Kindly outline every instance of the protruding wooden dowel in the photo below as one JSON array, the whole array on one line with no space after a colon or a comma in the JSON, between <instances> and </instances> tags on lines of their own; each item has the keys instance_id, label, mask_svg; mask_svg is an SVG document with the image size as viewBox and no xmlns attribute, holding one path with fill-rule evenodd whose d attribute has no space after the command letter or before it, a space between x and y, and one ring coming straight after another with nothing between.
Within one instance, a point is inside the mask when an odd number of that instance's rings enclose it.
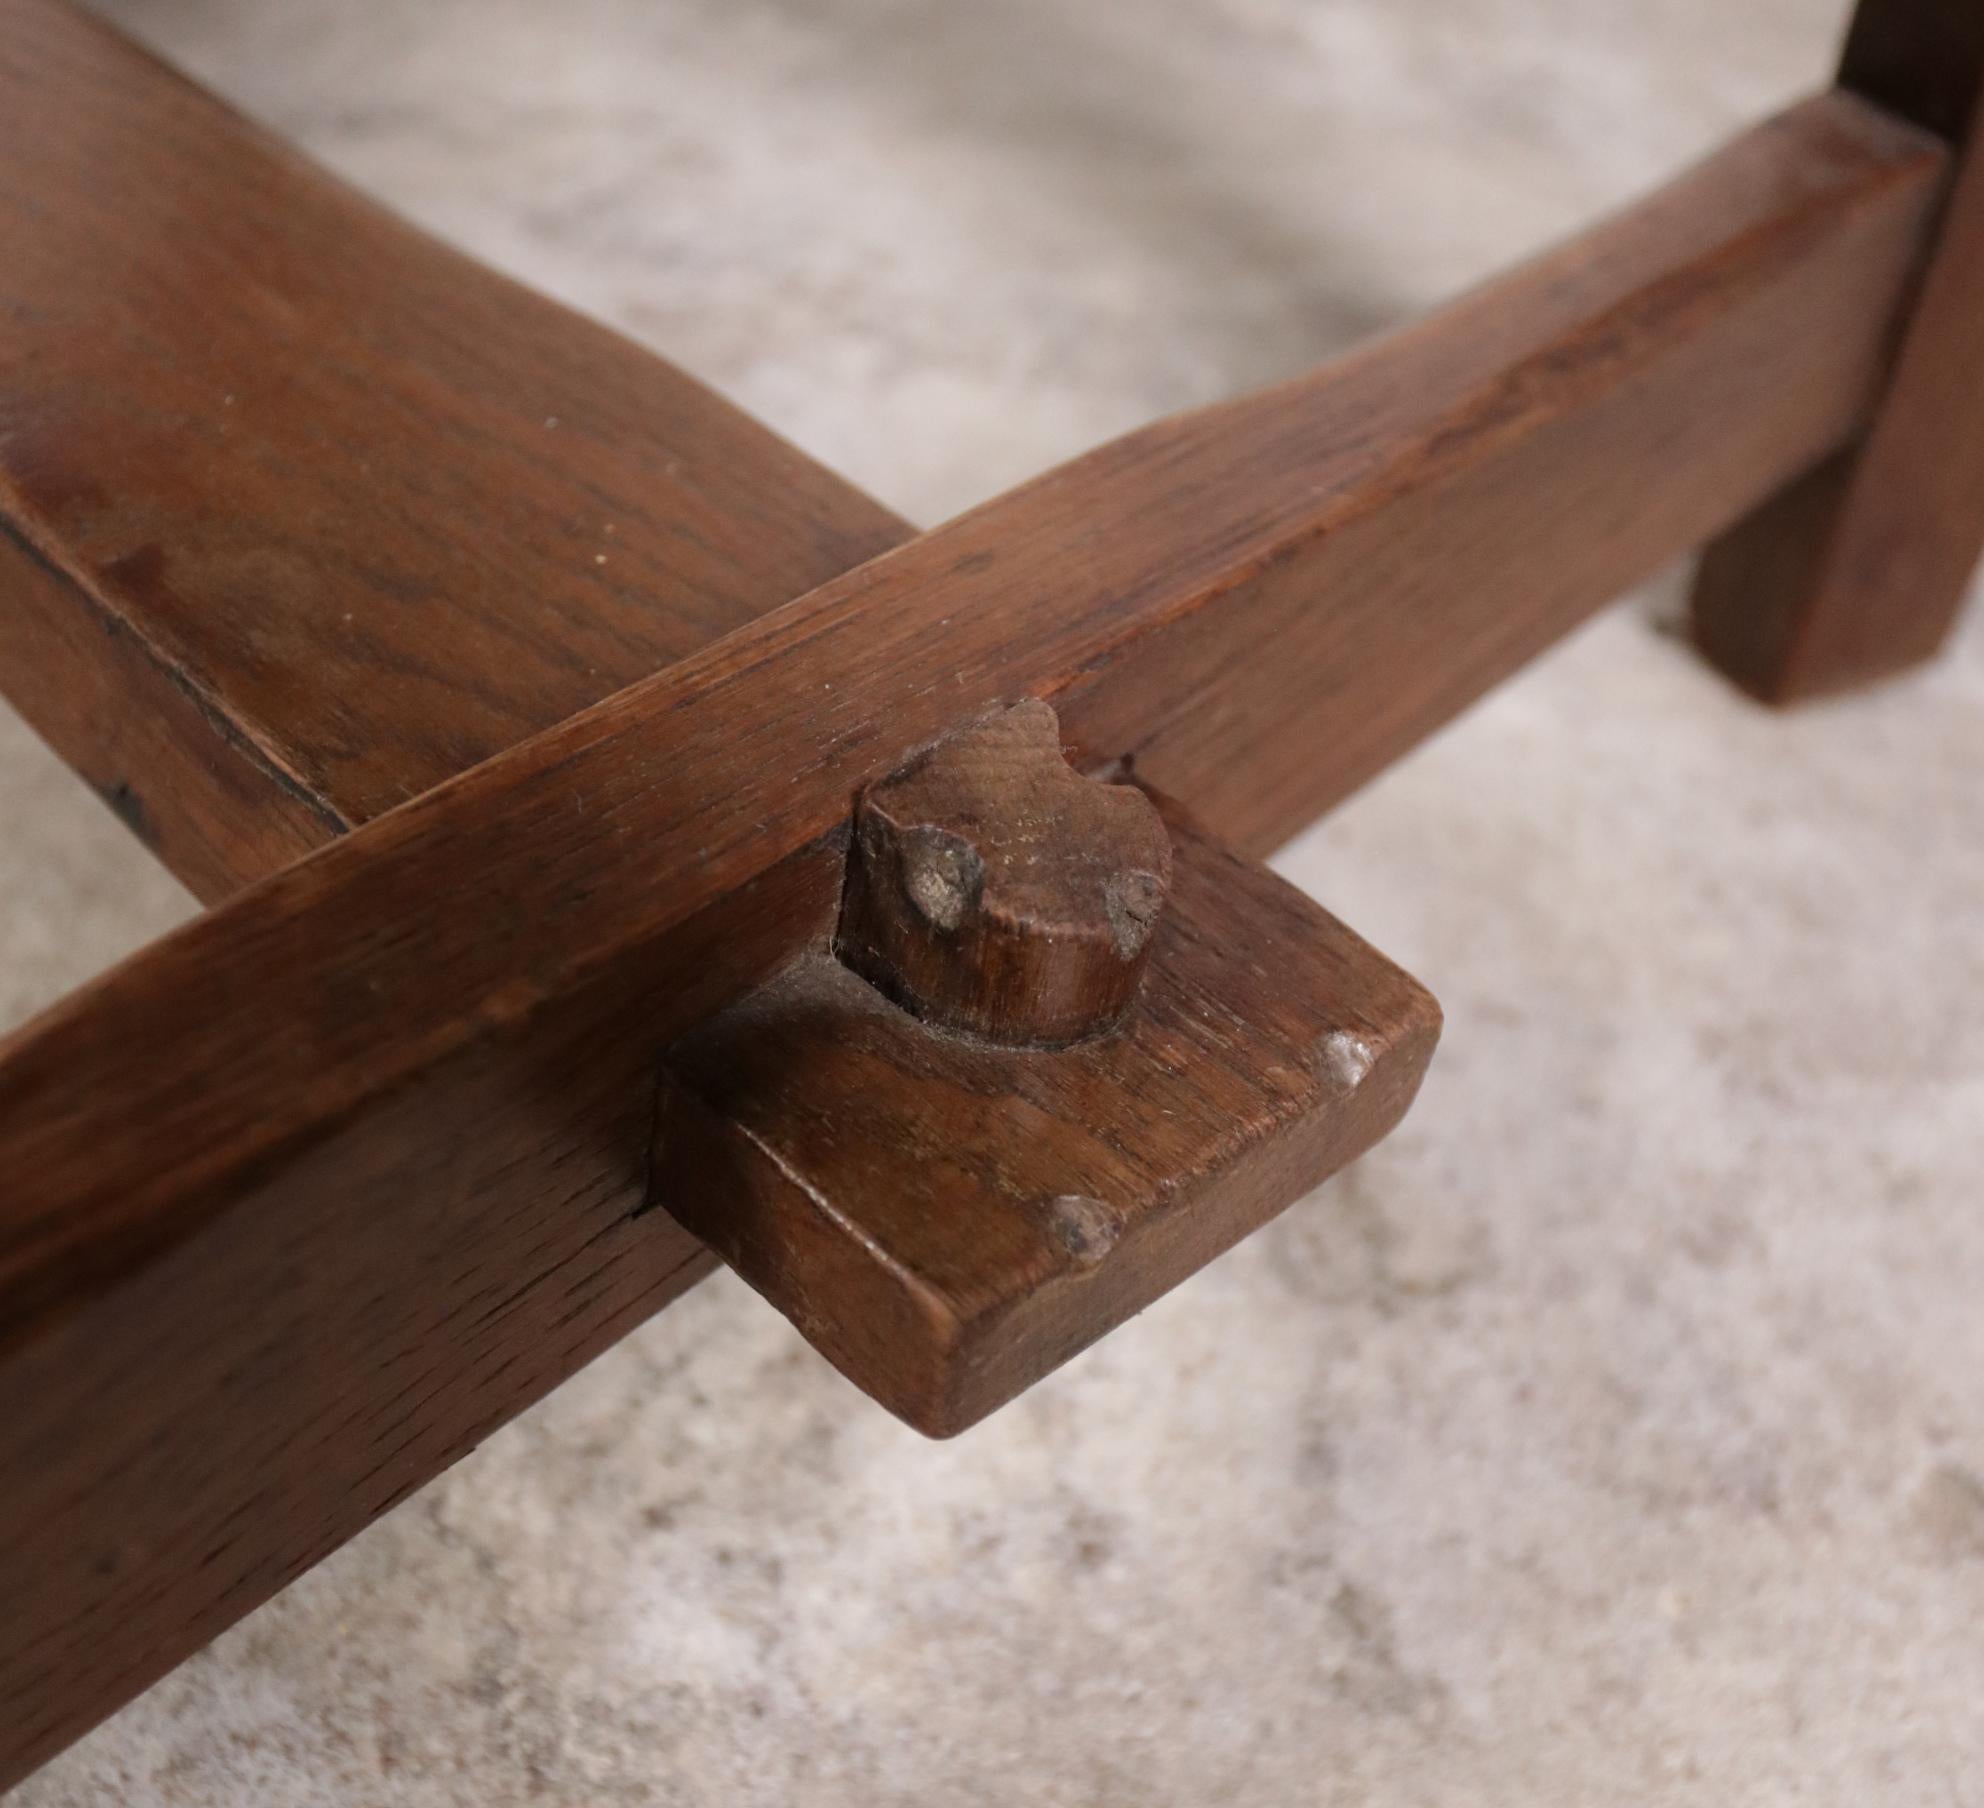
<instances>
[{"instance_id":1,"label":"protruding wooden dowel","mask_svg":"<svg viewBox=\"0 0 1984 1808\"><path fill-rule=\"evenodd\" d=\"M1036 706L991 719L943 744L886 794L905 834L927 824L908 800L944 801L950 831L978 837L1010 793L992 775L1018 767L1017 794L1094 792L1106 800L1097 840L1122 858L1154 826L1169 882L1164 919L1137 949L1149 969L1116 1030L1055 1048L1001 1046L919 1022L819 946L676 1043L666 1056L649 1163L654 1201L710 1246L859 1387L928 1435L950 1436L996 1409L1256 1228L1384 1136L1408 1108L1439 1037L1440 1009L1423 987L1283 879L1221 847L1172 803L1075 777L1046 777L1038 747L1060 760L1051 715ZM926 907L947 922L962 887L948 858L928 884ZM1117 869L1100 857L1084 867L1065 919L1088 923L1087 892ZM1075 970L1117 960L1088 941ZM990 788L957 808L966 773Z\"/></svg>"},{"instance_id":2,"label":"protruding wooden dowel","mask_svg":"<svg viewBox=\"0 0 1984 1808\"><path fill-rule=\"evenodd\" d=\"M1170 880L1171 849L1157 810L1140 791L1083 777L1063 758L1058 718L1046 704L1031 699L944 739L903 771L868 789L858 807L836 950L845 963L922 1020L1015 1047L1062 1047L1115 1026L1129 1008L1143 974Z\"/></svg>"}]
</instances>

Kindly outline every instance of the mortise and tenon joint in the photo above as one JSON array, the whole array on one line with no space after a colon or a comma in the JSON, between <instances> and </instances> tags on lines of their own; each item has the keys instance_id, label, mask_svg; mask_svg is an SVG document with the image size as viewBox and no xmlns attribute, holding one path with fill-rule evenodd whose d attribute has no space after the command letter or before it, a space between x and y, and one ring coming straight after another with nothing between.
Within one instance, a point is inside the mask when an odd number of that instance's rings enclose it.
<instances>
[{"instance_id":1,"label":"mortise and tenon joint","mask_svg":"<svg viewBox=\"0 0 1984 1808\"><path fill-rule=\"evenodd\" d=\"M1926 657L1947 636L1983 546L1984 12L1973 0L1861 0L1836 87L1744 132L1647 199L1414 326L1283 384L1131 432L923 535L675 370L411 231L63 0L0 0L8 258L0 287L0 688L100 792L197 893L217 906L10 1038L0 1066L0 1790L212 1638L693 1282L711 1246L860 1385L928 1432L969 1425L1366 1149L1407 1107L1439 1028L1427 994L1304 896L1222 847L1156 791L1099 786L1062 766L1054 717L1022 696L1054 696L1073 739L1182 799L1250 852L1274 848L1674 554L1718 534L1695 598L1701 643L1751 689L1782 700L1857 684ZM641 1141L656 1050L666 1056L648 1172L658 1212L642 1215ZM361 442L361 462L301 454Z\"/></svg>"},{"instance_id":2,"label":"mortise and tenon joint","mask_svg":"<svg viewBox=\"0 0 1984 1808\"><path fill-rule=\"evenodd\" d=\"M1216 845L1168 799L1079 776L1063 760L1054 712L1032 701L954 734L859 799L838 932L669 1051L652 1164L656 1196L860 1386L922 1431L943 1436L967 1427L1176 1284L1374 1143L1396 1123L1415 1093L1439 1032L1438 1006L1415 982L1289 884Z\"/></svg>"}]
</instances>

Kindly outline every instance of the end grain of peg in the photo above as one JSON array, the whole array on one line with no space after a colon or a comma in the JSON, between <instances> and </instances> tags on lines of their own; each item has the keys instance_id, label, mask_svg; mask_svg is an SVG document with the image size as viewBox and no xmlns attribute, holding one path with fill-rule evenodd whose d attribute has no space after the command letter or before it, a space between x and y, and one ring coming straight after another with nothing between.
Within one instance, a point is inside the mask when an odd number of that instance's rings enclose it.
<instances>
[{"instance_id":1,"label":"end grain of peg","mask_svg":"<svg viewBox=\"0 0 1984 1808\"><path fill-rule=\"evenodd\" d=\"M1058 720L1047 704L1030 700L954 734L863 795L858 806L836 949L844 963L925 1023L1012 1047L1061 1048L1114 1028L1132 1007L1171 884L1171 847L1158 811L1140 791L1083 777L1063 758Z\"/></svg>"}]
</instances>

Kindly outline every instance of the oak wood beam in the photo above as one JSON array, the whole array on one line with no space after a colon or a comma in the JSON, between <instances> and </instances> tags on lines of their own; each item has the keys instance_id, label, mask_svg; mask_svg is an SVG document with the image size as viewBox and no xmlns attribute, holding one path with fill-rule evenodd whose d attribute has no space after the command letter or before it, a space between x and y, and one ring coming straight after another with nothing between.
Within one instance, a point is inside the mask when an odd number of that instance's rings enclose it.
<instances>
[{"instance_id":1,"label":"oak wood beam","mask_svg":"<svg viewBox=\"0 0 1984 1808\"><path fill-rule=\"evenodd\" d=\"M0 587L0 689L194 893L212 902L910 535L908 525L646 351L424 237L85 14L54 0L0 0ZM246 1412L297 1415L288 1432L210 1425L205 1460L267 1465L236 1477L232 1500L285 1523L276 1537L230 1538L224 1485L203 1534L183 1512L189 1482L152 1499L136 1475L91 1503L62 1501L84 1442L72 1420L51 1449L13 1442L0 1507L9 1535L37 1498L94 1553L107 1606L142 1595L138 1623L86 1666L4 1587L0 1788L329 1549L714 1267L715 1259L664 1215L617 1237L647 1137L651 1061L636 1037L584 1047L580 1084L557 1071L554 1038L510 1072L531 1108L493 1121L422 1114L411 1132L440 1145L429 1167L410 1149L397 1184L431 1190L396 1239L427 1300L418 1324L396 1328L384 1309L290 1270L269 1296L225 1291L201 1262L167 1316L224 1315L236 1342L178 1349L178 1374L136 1412L158 1412L162 1438L210 1385ZM306 1484L318 1449L369 1449L363 1471L318 1494ZM338 1338L357 1338L371 1420L354 1428ZM213 1365L259 1339L260 1387ZM283 1344L290 1313L320 1318L326 1337ZM52 1354L22 1352L15 1382L32 1388ZM15 1198L12 1171L0 1170L0 1217ZM142 1338L145 1308L142 1288L125 1329ZM358 1176L353 1205L384 1207ZM157 1026L164 1059L179 1026Z\"/></svg>"},{"instance_id":2,"label":"oak wood beam","mask_svg":"<svg viewBox=\"0 0 1984 1808\"><path fill-rule=\"evenodd\" d=\"M1852 430L1943 170L1939 151L1859 102L1833 97L1759 130L1669 192L1401 339L1281 391L1130 436L837 581L323 849L117 970L13 1041L0 1064L0 1171L25 1177L0 1216L0 1477L18 1535L0 1558L21 1641L0 1660L0 1708L12 1763L31 1762L247 1609L668 1295L685 1267L680 1235L640 1203L650 1060L662 1044L752 986L830 922L838 892L837 830L855 790L974 710L1029 691L1064 696L1096 726L1162 705L1190 648L1205 699L1256 700L1266 737L1291 726L1288 668L1331 708L1331 732L1240 816L1256 839L1358 779L1632 574ZM1141 749L1217 798L1234 796L1220 739L1178 732L1178 709ZM1539 582L1537 534L1572 573ZM1753 426L1727 415L1732 389L1762 413Z\"/></svg>"},{"instance_id":3,"label":"oak wood beam","mask_svg":"<svg viewBox=\"0 0 1984 1808\"><path fill-rule=\"evenodd\" d=\"M907 524L664 361L415 230L63 0L0 0L0 690L197 894L210 902L902 541Z\"/></svg>"},{"instance_id":4,"label":"oak wood beam","mask_svg":"<svg viewBox=\"0 0 1984 1808\"><path fill-rule=\"evenodd\" d=\"M1245 852L1268 852L1618 595L1716 534L1865 425L1946 172L1946 154L1856 97L1835 94L1793 109L1744 136L1628 211L1412 327L1283 388L1152 429L1126 446L1221 446L1222 468L1200 467L1194 503L1209 531L1247 495L1259 499L1259 527L1227 545L1220 603L1070 685L1061 718L1082 744L1131 756L1142 777L1183 800ZM1159 531L1141 512L1098 517L1126 535Z\"/></svg>"},{"instance_id":5,"label":"oak wood beam","mask_svg":"<svg viewBox=\"0 0 1984 1808\"><path fill-rule=\"evenodd\" d=\"M1440 723L1607 597L1850 437L1860 422L1948 161L1937 143L1850 96L1829 96L1756 130L1661 194L1410 332L1282 389L1130 435L836 580L329 844L105 976L0 1049L0 1219L0 1488L15 1535L0 1552L14 1641L0 1651L0 1751L16 1772L39 1759L279 1587L671 1294L686 1267L681 1233L642 1204L652 1069L659 1050L831 931L853 795L977 711L1031 694L1058 699L1085 746L1121 754L1250 845L1267 845Z\"/></svg>"}]
</instances>

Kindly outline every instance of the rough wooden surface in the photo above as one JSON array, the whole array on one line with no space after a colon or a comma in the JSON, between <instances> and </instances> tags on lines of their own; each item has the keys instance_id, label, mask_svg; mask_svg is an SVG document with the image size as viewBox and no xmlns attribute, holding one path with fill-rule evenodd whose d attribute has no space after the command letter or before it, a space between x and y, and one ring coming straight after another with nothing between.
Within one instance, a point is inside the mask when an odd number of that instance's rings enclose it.
<instances>
[{"instance_id":1,"label":"rough wooden surface","mask_svg":"<svg viewBox=\"0 0 1984 1808\"><path fill-rule=\"evenodd\" d=\"M930 1031L820 949L671 1049L654 1150L652 1194L792 1320L848 1377L925 1433L947 1437L975 1423L1181 1281L1372 1145L1396 1124L1416 1093L1439 1032L1439 1008L1420 986L1287 882L1225 851L1173 806L1164 808L1176 873L1141 994L1117 1031L1059 1050L1000 1048Z\"/></svg>"},{"instance_id":2,"label":"rough wooden surface","mask_svg":"<svg viewBox=\"0 0 1984 1808\"><path fill-rule=\"evenodd\" d=\"M0 20L0 233L8 247L0 305L0 687L195 893L212 900L899 542L906 526L662 360L416 232L62 0L3 0Z\"/></svg>"},{"instance_id":3,"label":"rough wooden surface","mask_svg":"<svg viewBox=\"0 0 1984 1808\"><path fill-rule=\"evenodd\" d=\"M867 789L857 805L835 948L841 960L922 1020L1005 1044L1056 1048L1106 1030L1129 1010L1147 963L1169 882L1172 855L1158 813L1140 790L1079 775L1065 760L1057 717L1047 705L1030 700L947 737L896 774Z\"/></svg>"},{"instance_id":4,"label":"rough wooden surface","mask_svg":"<svg viewBox=\"0 0 1984 1808\"><path fill-rule=\"evenodd\" d=\"M1862 0L1848 37L1841 82L1960 142L1958 168L1931 258L1873 421L1863 441L1806 473L1707 551L1692 600L1696 639L1711 659L1742 686L1769 702L1792 702L1878 680L1932 658L1947 638L1984 548L1984 332L1977 298L1984 287L1984 150L1971 130L1984 63L1984 10L1963 0Z\"/></svg>"},{"instance_id":5,"label":"rough wooden surface","mask_svg":"<svg viewBox=\"0 0 1984 1808\"><path fill-rule=\"evenodd\" d=\"M1070 732L1102 754L1124 751L1248 843L1268 843L1438 724L1623 583L1836 444L1852 429L1945 162L1938 146L1847 96L1800 107L1582 241L1336 370L1112 444L828 585L328 846L158 945L28 1028L0 1057L0 1171L25 1177L0 1212L0 1482L19 1509L0 1575L23 1636L0 1671L5 1750L16 1769L59 1745L396 1499L677 1285L689 1258L661 1214L627 1219L646 1148L637 1081L651 1052L752 987L832 921L840 867L830 836L860 788L975 712L1034 691L1071 700ZM467 1237L447 1285L430 1270ZM1328 735L1287 738L1321 711ZM472 892L473 915L435 906Z\"/></svg>"}]
</instances>

